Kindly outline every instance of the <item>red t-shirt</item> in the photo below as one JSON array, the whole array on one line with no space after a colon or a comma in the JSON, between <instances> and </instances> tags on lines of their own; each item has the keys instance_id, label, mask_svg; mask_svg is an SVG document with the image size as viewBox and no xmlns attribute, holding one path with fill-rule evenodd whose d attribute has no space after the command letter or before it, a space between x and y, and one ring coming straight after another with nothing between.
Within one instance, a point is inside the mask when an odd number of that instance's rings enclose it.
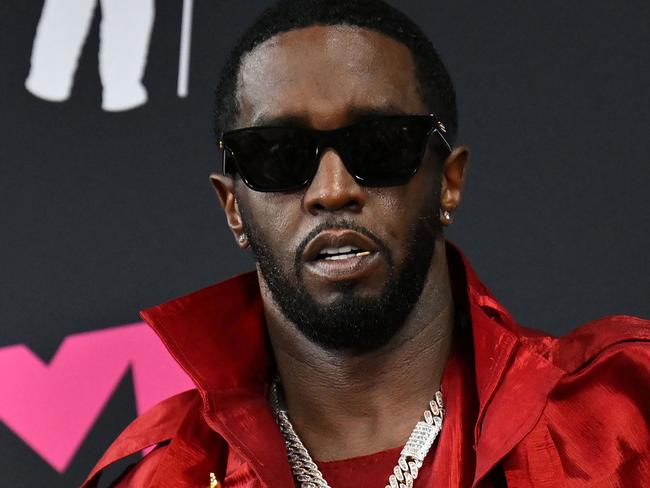
<instances>
[{"instance_id":1,"label":"red t-shirt","mask_svg":"<svg viewBox=\"0 0 650 488\"><path fill-rule=\"evenodd\" d=\"M384 488L388 483L389 476L393 473L393 469L397 464L401 448L395 448L373 454L344 460L317 463L326 481L334 488L358 488L362 487L377 488ZM430 452L419 472L415 487L422 486L433 486L431 465L434 452Z\"/></svg>"}]
</instances>

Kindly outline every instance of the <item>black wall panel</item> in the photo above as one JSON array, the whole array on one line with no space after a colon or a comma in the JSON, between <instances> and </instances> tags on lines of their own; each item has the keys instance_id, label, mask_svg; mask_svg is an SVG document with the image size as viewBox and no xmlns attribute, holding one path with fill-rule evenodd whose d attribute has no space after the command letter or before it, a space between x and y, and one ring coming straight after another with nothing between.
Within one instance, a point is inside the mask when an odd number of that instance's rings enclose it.
<instances>
[{"instance_id":1,"label":"black wall panel","mask_svg":"<svg viewBox=\"0 0 650 488\"><path fill-rule=\"evenodd\" d=\"M44 2L7 0L0 3L0 175L0 355L6 347L23 343L48 363L66 336L138 321L138 310L250 268L252 259L235 248L207 178L218 163L211 128L212 91L220 68L237 35L268 2L215 1L194 3L188 97L176 95L183 2L157 2L144 80L149 101L132 111L103 111L98 59L102 6L96 6L68 100L48 103L25 90L32 47ZM453 2L398 2L432 38L449 67L457 87L461 119L460 141L473 148L466 199L448 236L466 252L480 276L523 324L560 334L599 316L622 313L650 317L650 179L649 94L650 3L637 0L615 2L483 2L462 0ZM125 376L66 471L58 473L4 424L0 425L1 486L77 486L103 450L135 414L130 377ZM15 371L0 371L0 387Z\"/></svg>"}]
</instances>

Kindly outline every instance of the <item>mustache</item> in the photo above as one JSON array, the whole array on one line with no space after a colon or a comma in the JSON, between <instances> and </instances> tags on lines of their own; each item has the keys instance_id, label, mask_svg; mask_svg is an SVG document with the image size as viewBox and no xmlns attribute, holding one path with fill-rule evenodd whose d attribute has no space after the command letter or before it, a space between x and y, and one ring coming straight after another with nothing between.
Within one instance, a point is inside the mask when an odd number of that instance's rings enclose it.
<instances>
[{"instance_id":1,"label":"mustache","mask_svg":"<svg viewBox=\"0 0 650 488\"><path fill-rule=\"evenodd\" d=\"M330 219L319 224L309 232L305 238L301 241L296 250L294 262L294 269L299 270L304 252L309 243L322 232L326 230L337 230L344 229L351 230L363 235L374 242L380 252L386 259L392 269L393 261L392 253L381 239L374 233L367 228L353 221L346 219Z\"/></svg>"}]
</instances>

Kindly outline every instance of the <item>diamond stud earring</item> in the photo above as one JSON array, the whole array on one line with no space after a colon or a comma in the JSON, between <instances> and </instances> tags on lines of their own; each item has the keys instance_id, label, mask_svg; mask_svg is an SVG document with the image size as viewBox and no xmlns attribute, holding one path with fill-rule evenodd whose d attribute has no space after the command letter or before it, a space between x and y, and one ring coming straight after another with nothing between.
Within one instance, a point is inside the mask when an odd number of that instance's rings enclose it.
<instances>
[{"instance_id":1,"label":"diamond stud earring","mask_svg":"<svg viewBox=\"0 0 650 488\"><path fill-rule=\"evenodd\" d=\"M441 215L443 222L445 225L449 225L452 223L453 219L451 212L448 210L442 210Z\"/></svg>"},{"instance_id":2,"label":"diamond stud earring","mask_svg":"<svg viewBox=\"0 0 650 488\"><path fill-rule=\"evenodd\" d=\"M246 234L245 233L241 233L238 239L238 240L240 244L242 244L246 243L247 239L248 239Z\"/></svg>"}]
</instances>

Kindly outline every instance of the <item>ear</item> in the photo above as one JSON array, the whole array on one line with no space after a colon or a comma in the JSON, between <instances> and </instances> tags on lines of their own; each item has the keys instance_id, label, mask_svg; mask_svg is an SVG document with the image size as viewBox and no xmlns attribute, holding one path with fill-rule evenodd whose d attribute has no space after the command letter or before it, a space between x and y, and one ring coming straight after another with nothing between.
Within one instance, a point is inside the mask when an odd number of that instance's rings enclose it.
<instances>
[{"instance_id":1,"label":"ear","mask_svg":"<svg viewBox=\"0 0 650 488\"><path fill-rule=\"evenodd\" d=\"M447 157L442 170L440 202L441 206L441 211L447 211L451 213L459 206L462 195L462 191L469 162L470 155L468 146L460 146L454 148L450 155Z\"/></svg>"},{"instance_id":2,"label":"ear","mask_svg":"<svg viewBox=\"0 0 650 488\"><path fill-rule=\"evenodd\" d=\"M214 173L210 175L210 181L215 190L226 217L227 223L233 234L238 245L243 249L248 247L248 242L244 235L244 226L239 207L234 191L234 181L232 177L221 174Z\"/></svg>"}]
</instances>

